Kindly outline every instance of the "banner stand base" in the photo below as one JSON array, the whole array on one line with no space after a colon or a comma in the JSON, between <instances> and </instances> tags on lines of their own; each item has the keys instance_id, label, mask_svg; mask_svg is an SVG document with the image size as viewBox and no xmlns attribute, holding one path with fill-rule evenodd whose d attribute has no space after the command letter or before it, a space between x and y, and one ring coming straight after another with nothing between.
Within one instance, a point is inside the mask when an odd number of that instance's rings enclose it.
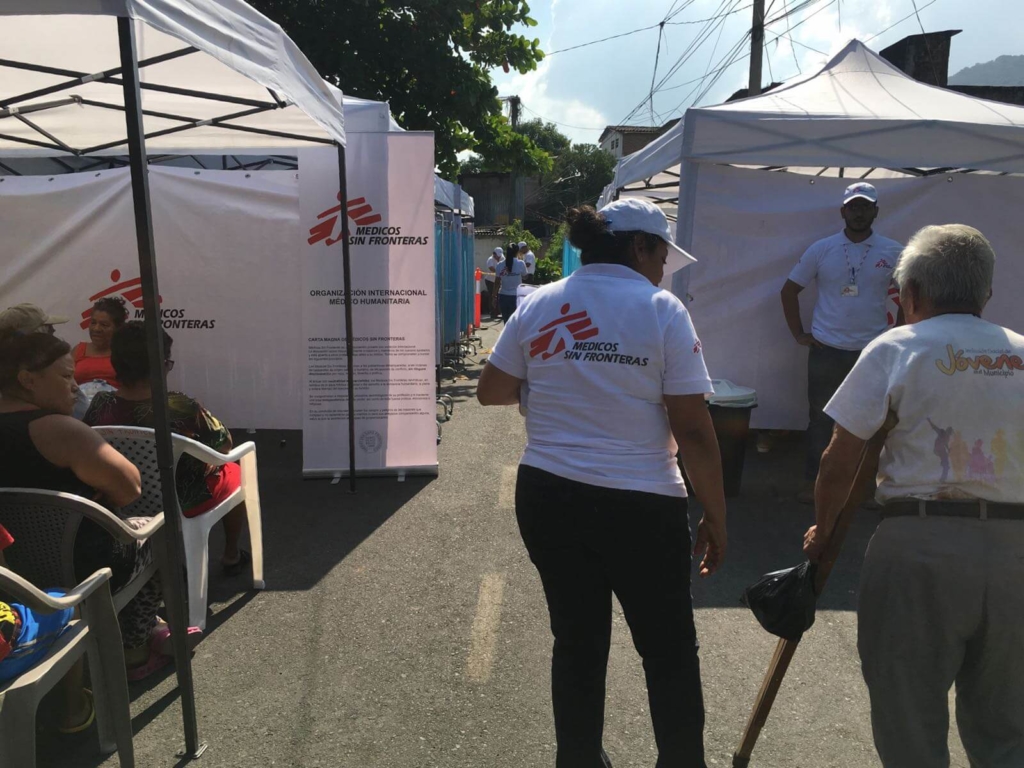
<instances>
[{"instance_id":1,"label":"banner stand base","mask_svg":"<svg viewBox=\"0 0 1024 768\"><path fill-rule=\"evenodd\" d=\"M356 477L364 477L368 478L379 477L392 477L401 481L405 478L417 476L439 477L439 465L428 465L427 466L394 468L365 469L356 471ZM348 470L325 469L304 469L302 473L303 479L331 479L333 485L341 479L349 476Z\"/></svg>"}]
</instances>

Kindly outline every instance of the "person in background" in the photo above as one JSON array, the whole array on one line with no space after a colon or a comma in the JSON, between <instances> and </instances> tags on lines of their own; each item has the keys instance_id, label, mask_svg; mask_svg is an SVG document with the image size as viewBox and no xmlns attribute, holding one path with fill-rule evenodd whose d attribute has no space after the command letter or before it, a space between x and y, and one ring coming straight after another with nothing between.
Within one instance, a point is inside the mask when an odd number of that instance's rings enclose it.
<instances>
[{"instance_id":1,"label":"person in background","mask_svg":"<svg viewBox=\"0 0 1024 768\"><path fill-rule=\"evenodd\" d=\"M90 342L81 342L74 348L75 379L80 385L96 380L101 380L114 387L119 386L110 360L111 352L111 342L115 331L127 322L128 314L124 299L116 296L98 300L93 306L89 329Z\"/></svg>"},{"instance_id":2,"label":"person in background","mask_svg":"<svg viewBox=\"0 0 1024 768\"><path fill-rule=\"evenodd\" d=\"M909 242L894 273L908 325L892 329L869 344L825 409L837 427L823 458L816 486L816 525L805 534L804 550L815 561L852 484L864 445L894 412L898 423L887 434L878 469L882 520L868 546L861 575L858 610L858 648L869 693L875 745L884 768L948 768L949 689L956 684L956 722L970 766L992 768L1024 767L1024 559L1024 453L1007 445L1007 435L1019 447L1024 433L1024 336L980 318L992 292L995 255L988 240L975 228L954 224L924 227ZM980 444L973 471L949 473L951 433Z\"/></svg>"},{"instance_id":3,"label":"person in background","mask_svg":"<svg viewBox=\"0 0 1024 768\"><path fill-rule=\"evenodd\" d=\"M74 364L67 343L47 333L13 334L0 336L0 478L0 487L27 487L72 493L104 504L113 509L128 505L140 496L140 471L91 429L69 415L74 404ZM162 596L158 579L150 579L118 615L129 678L139 680L170 661L169 648L156 634L161 625L156 616ZM76 579L81 581L103 566L112 568L111 591L117 591L153 562L149 543L122 545L93 522L82 521L74 541L73 566ZM69 710L84 716L70 716L70 721L81 724L92 708L79 685L73 688L80 700ZM18 559L17 531L14 542L5 551L5 560L13 565ZM127 525L137 529L145 526L151 517L122 518Z\"/></svg>"},{"instance_id":4,"label":"person in background","mask_svg":"<svg viewBox=\"0 0 1024 768\"><path fill-rule=\"evenodd\" d=\"M659 753L656 766L704 768L704 708L690 588L690 553L703 553L699 574L709 576L722 564L727 546L726 513L719 447L704 396L713 391L699 342L685 306L674 295L658 288L673 241L665 215L649 202L631 198L613 202L598 212L588 206L569 212L570 240L581 252L582 267L566 279L537 288L508 321L481 376L477 394L482 405L516 405L528 383L527 442L516 485L516 514L524 544L539 573L547 600L554 643L551 671L558 768L597 768L611 765L602 748L606 674L612 626L612 595L618 596L645 672L653 727ZM690 548L686 489L677 459L677 451L703 508L694 549Z\"/></svg>"},{"instance_id":5,"label":"person in background","mask_svg":"<svg viewBox=\"0 0 1024 768\"><path fill-rule=\"evenodd\" d=\"M147 338L143 322L132 320L114 334L111 359L120 385L116 392L102 392L97 394L84 418L85 423L92 426L130 426L154 428ZM210 465L185 454L180 459L175 473L177 494L184 517L195 517L214 508L241 487L240 465L233 463L217 466ZM170 391L167 397L171 432L193 439L221 453L228 453L233 447L231 435L227 428L197 401L180 392ZM225 542L221 563L225 575L236 575L251 564L251 554L238 546L246 519L245 502L241 502L222 519L225 532ZM171 357L173 339L164 331L165 368L169 374L175 363Z\"/></svg>"},{"instance_id":6,"label":"person in background","mask_svg":"<svg viewBox=\"0 0 1024 768\"><path fill-rule=\"evenodd\" d=\"M497 269L500 268L504 261L504 250L499 246L494 249L486 264L487 270L484 274L485 284L485 302L490 312L490 318L493 322L497 317L497 293L494 287Z\"/></svg>"},{"instance_id":7,"label":"person in background","mask_svg":"<svg viewBox=\"0 0 1024 768\"><path fill-rule=\"evenodd\" d=\"M498 304L502 317L503 323L507 324L517 306L517 291L526 273L526 266L518 257L519 247L517 243L512 243L509 248L509 252L505 260L496 273L496 283Z\"/></svg>"},{"instance_id":8,"label":"person in background","mask_svg":"<svg viewBox=\"0 0 1024 768\"><path fill-rule=\"evenodd\" d=\"M788 327L797 343L808 348L808 394L810 418L804 486L797 496L801 503L811 504L814 500L814 484L821 456L831 437L833 422L823 409L856 362L863 348L888 328L887 304L892 278L902 246L897 242L873 232L873 224L878 215L877 192L872 184L859 182L846 187L840 212L846 226L840 233L813 243L795 266L781 291L782 306ZM817 297L810 333L804 330L800 316L799 295L814 280L817 284Z\"/></svg>"},{"instance_id":9,"label":"person in background","mask_svg":"<svg viewBox=\"0 0 1024 768\"><path fill-rule=\"evenodd\" d=\"M38 306L28 303L22 303L0 312L0 335L12 333L28 333L39 332L53 335L55 331L54 325L67 324L69 317L50 315Z\"/></svg>"},{"instance_id":10,"label":"person in background","mask_svg":"<svg viewBox=\"0 0 1024 768\"><path fill-rule=\"evenodd\" d=\"M536 257L525 241L518 242L519 253L527 269L526 276L523 281L527 283L532 283L536 268Z\"/></svg>"},{"instance_id":11,"label":"person in background","mask_svg":"<svg viewBox=\"0 0 1024 768\"><path fill-rule=\"evenodd\" d=\"M7 334L26 334L38 332L55 336L55 330L54 326L68 322L68 317L50 315L36 305L24 303L0 312L0 336ZM88 407L90 399L76 384L74 388L75 403L72 414L77 419L81 419Z\"/></svg>"}]
</instances>

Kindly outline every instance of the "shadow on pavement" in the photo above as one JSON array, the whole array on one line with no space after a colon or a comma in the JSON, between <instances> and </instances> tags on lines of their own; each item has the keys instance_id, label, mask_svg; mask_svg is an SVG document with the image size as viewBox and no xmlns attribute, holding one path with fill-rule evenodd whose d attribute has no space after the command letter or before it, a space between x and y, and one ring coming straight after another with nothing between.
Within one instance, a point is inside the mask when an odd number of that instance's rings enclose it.
<instances>
[{"instance_id":1,"label":"shadow on pavement","mask_svg":"<svg viewBox=\"0 0 1024 768\"><path fill-rule=\"evenodd\" d=\"M775 443L770 453L756 452L752 433L746 454L741 492L738 498L727 499L729 540L726 562L722 570L707 581L694 578L694 604L696 608L742 608L740 597L744 589L766 573L799 564L804 560L801 548L804 533L813 522L813 507L799 504L795 497L802 485L804 454L802 435L798 433ZM856 593L863 557L869 540L880 519L878 512L861 508L847 536L842 554L818 603L819 610L856 611ZM695 530L700 514L698 504L691 504L691 530Z\"/></svg>"},{"instance_id":2,"label":"shadow on pavement","mask_svg":"<svg viewBox=\"0 0 1024 768\"><path fill-rule=\"evenodd\" d=\"M344 478L334 485L330 479L302 479L302 431L258 430L255 435L242 432L235 434L236 445L249 439L257 444L263 528L265 581L267 591L298 591L310 589L381 525L435 479L431 477L409 477L400 483L396 477L356 478L356 493L350 495L348 480ZM217 563L224 542L219 525L214 531L210 541L211 565L210 603L226 602L240 592L249 591L246 575L230 578L220 575ZM222 623L211 616L211 627Z\"/></svg>"}]
</instances>

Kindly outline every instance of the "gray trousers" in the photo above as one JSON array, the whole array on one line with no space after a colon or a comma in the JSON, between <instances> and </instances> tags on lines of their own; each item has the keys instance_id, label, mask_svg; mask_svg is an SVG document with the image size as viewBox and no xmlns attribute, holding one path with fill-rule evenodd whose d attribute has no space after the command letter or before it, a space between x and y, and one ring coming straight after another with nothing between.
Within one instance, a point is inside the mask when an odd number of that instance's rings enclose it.
<instances>
[{"instance_id":1,"label":"gray trousers","mask_svg":"<svg viewBox=\"0 0 1024 768\"><path fill-rule=\"evenodd\" d=\"M875 744L884 768L948 768L949 690L955 683L957 726L972 768L1018 768L1024 765L1024 522L1012 521L906 517L883 520L871 541L863 566L858 613L858 642L863 674L869 690Z\"/></svg>"}]
</instances>

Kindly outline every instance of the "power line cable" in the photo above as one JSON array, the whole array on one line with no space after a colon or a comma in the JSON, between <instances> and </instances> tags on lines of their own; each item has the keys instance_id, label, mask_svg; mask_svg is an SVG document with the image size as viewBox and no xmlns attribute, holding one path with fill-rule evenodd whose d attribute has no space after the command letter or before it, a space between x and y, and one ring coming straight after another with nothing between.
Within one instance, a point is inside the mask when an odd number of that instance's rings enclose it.
<instances>
[{"instance_id":1,"label":"power line cable","mask_svg":"<svg viewBox=\"0 0 1024 768\"><path fill-rule=\"evenodd\" d=\"M574 50L628 36L659 27L660 23L611 36L587 42L550 52L546 53L545 56L549 56Z\"/></svg>"},{"instance_id":2,"label":"power line cable","mask_svg":"<svg viewBox=\"0 0 1024 768\"><path fill-rule=\"evenodd\" d=\"M521 104L521 108L543 121L555 124L560 126L579 130L598 131L598 132L603 130L603 128L598 128L579 126L567 124L548 118L536 112L525 105Z\"/></svg>"},{"instance_id":3,"label":"power line cable","mask_svg":"<svg viewBox=\"0 0 1024 768\"><path fill-rule=\"evenodd\" d=\"M653 71L651 81L651 85L648 99L650 107L650 112L652 124L654 119L654 109L653 102L655 79L656 79L661 47L662 38L664 33L664 20L660 26Z\"/></svg>"},{"instance_id":4,"label":"power line cable","mask_svg":"<svg viewBox=\"0 0 1024 768\"><path fill-rule=\"evenodd\" d=\"M887 32L900 24L912 18L918 14L911 13L890 25L874 35L864 40L865 44ZM932 0L918 9L915 3L915 11L924 10L939 1L937 0Z\"/></svg>"},{"instance_id":5,"label":"power line cable","mask_svg":"<svg viewBox=\"0 0 1024 768\"><path fill-rule=\"evenodd\" d=\"M924 40L927 54L935 83L935 85L940 85L940 79L938 75L934 59L923 23L920 16L920 13L915 0L911 0Z\"/></svg>"},{"instance_id":6,"label":"power line cable","mask_svg":"<svg viewBox=\"0 0 1024 768\"><path fill-rule=\"evenodd\" d=\"M654 88L654 92L659 92L673 75L693 56L704 42L713 34L716 24L724 24L724 19L730 14L723 12L730 0L722 0L715 14L705 21L705 27L699 31L695 38L661 79ZM645 98L631 110L629 114L621 120L619 124L624 124L642 109L649 99ZM733 7L730 11L734 10L741 0L734 0Z\"/></svg>"},{"instance_id":7,"label":"power line cable","mask_svg":"<svg viewBox=\"0 0 1024 768\"><path fill-rule=\"evenodd\" d=\"M791 25L787 17L787 26L786 37L790 40L791 46L791 50L793 54L794 62L800 74L802 74L802 69L799 63L799 59L796 53L795 46L791 44L796 41L791 37ZM783 8L788 14L788 0L783 0Z\"/></svg>"}]
</instances>

